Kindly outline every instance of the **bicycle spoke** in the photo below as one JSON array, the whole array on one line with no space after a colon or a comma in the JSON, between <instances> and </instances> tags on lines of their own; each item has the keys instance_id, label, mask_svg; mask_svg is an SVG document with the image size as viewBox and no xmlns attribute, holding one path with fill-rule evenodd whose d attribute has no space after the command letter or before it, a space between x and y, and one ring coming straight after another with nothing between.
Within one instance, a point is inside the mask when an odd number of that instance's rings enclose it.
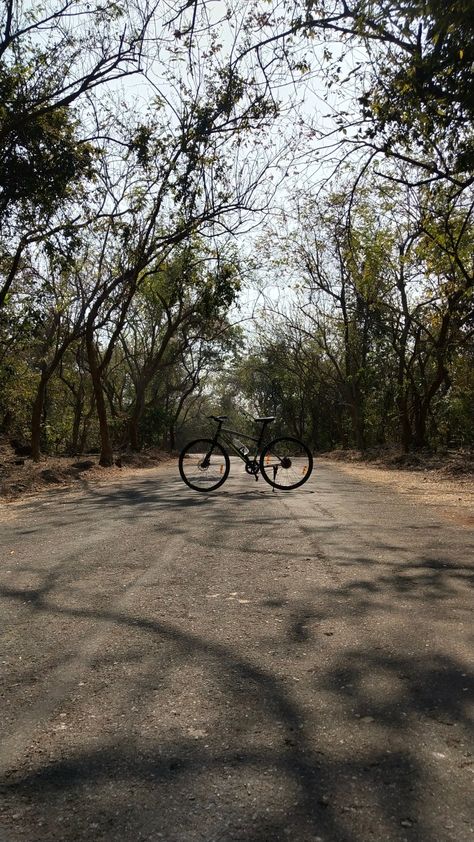
<instances>
[{"instance_id":1,"label":"bicycle spoke","mask_svg":"<svg viewBox=\"0 0 474 842\"><path fill-rule=\"evenodd\" d=\"M312 456L306 447L300 442L291 438L281 438L269 444L262 453L261 466L262 476L273 486L282 490L288 490L298 487L308 480L312 470Z\"/></svg>"},{"instance_id":2,"label":"bicycle spoke","mask_svg":"<svg viewBox=\"0 0 474 842\"><path fill-rule=\"evenodd\" d=\"M229 463L228 456L220 445L208 440L199 440L192 443L185 448L180 456L179 467L182 478L191 488L201 491L209 491L220 486L226 480L229 470Z\"/></svg>"}]
</instances>

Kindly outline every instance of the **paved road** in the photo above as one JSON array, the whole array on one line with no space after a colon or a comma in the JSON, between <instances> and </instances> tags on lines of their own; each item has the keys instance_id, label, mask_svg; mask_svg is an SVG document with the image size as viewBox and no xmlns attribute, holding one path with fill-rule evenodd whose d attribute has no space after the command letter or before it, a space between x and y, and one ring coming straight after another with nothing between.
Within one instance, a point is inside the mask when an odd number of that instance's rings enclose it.
<instances>
[{"instance_id":1,"label":"paved road","mask_svg":"<svg viewBox=\"0 0 474 842\"><path fill-rule=\"evenodd\" d=\"M194 494L180 482L174 464L115 486L85 489L81 494L59 491L7 508L1 527L3 728L1 842L72 842L76 840L196 842L319 842L464 842L474 838L472 801L473 757L468 725L472 706L472 617L469 590L474 543L473 529L452 526L432 507L344 474L337 466L321 463L304 489L280 495L236 470L226 485L212 496Z\"/></svg>"}]
</instances>

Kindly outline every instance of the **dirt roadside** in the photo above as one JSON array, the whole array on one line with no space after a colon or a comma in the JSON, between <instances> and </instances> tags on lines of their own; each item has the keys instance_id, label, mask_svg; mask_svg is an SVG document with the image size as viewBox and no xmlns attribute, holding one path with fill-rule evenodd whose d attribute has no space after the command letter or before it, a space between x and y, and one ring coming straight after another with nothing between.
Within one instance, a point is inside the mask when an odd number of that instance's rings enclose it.
<instances>
[{"instance_id":1,"label":"dirt roadside","mask_svg":"<svg viewBox=\"0 0 474 842\"><path fill-rule=\"evenodd\" d=\"M365 481L393 489L394 493L410 496L414 500L436 507L440 516L460 526L470 527L474 526L474 463L471 454L457 453L448 457L421 456L416 458L416 467L396 461L389 465L381 459L373 463L364 461L356 454L351 458L350 454L343 455L338 451L323 457L326 461L336 461L338 468L349 475Z\"/></svg>"},{"instance_id":2,"label":"dirt roadside","mask_svg":"<svg viewBox=\"0 0 474 842\"><path fill-rule=\"evenodd\" d=\"M83 455L79 457L46 457L36 464L31 458L18 456L11 447L0 442L0 504L16 501L45 491L50 488L65 488L78 489L86 485L99 485L105 482L112 482L173 461L176 457L155 448L139 454L125 453L117 456L115 465L110 468L100 467L97 455Z\"/></svg>"}]
</instances>

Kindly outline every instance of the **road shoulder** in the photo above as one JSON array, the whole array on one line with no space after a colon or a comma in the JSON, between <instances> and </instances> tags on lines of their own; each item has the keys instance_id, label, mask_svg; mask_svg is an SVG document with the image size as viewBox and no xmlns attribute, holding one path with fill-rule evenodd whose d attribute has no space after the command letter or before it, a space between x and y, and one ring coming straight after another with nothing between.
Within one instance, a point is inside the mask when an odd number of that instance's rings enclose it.
<instances>
[{"instance_id":1,"label":"road shoulder","mask_svg":"<svg viewBox=\"0 0 474 842\"><path fill-rule=\"evenodd\" d=\"M412 470L405 468L399 469L341 459L324 459L325 464L331 464L344 473L360 480L390 488L394 493L413 497L417 502L436 507L440 517L463 526L470 527L474 526L474 476L470 473L456 477L444 475L437 469L431 468Z\"/></svg>"}]
</instances>

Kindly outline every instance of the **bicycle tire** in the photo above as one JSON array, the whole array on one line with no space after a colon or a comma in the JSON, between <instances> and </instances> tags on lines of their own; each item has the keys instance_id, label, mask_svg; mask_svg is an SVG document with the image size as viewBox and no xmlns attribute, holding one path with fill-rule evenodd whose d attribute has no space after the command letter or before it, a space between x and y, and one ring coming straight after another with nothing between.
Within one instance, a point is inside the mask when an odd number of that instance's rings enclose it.
<instances>
[{"instance_id":1,"label":"bicycle tire","mask_svg":"<svg viewBox=\"0 0 474 842\"><path fill-rule=\"evenodd\" d=\"M226 480L230 470L230 461L226 450L219 444L210 439L197 439L190 442L184 447L179 456L179 472L184 483L193 490L200 492L208 492L218 489ZM211 460L207 466L203 466L204 459L199 458L204 454L212 460L212 453L217 455L213 463ZM208 472L212 465L213 470L209 473Z\"/></svg>"},{"instance_id":2,"label":"bicycle tire","mask_svg":"<svg viewBox=\"0 0 474 842\"><path fill-rule=\"evenodd\" d=\"M266 482L275 489L287 491L296 489L304 484L310 478L313 468L313 457L308 447L299 440L292 437L280 437L267 444L262 451L260 458L260 472Z\"/></svg>"}]
</instances>

